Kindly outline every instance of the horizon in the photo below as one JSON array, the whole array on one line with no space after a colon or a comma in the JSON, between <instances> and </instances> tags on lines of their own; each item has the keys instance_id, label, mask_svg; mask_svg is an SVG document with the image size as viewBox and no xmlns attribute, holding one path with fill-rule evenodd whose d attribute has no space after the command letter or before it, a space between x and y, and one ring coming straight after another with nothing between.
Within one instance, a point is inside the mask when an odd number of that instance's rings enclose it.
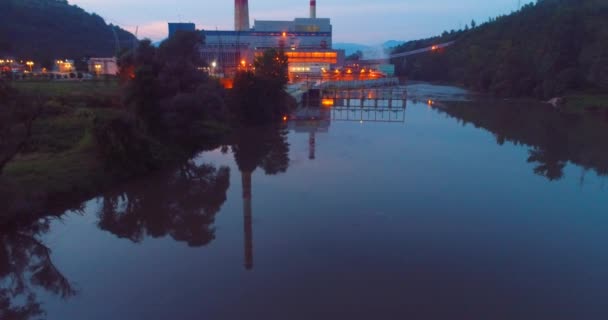
<instances>
[{"instance_id":1,"label":"horizon","mask_svg":"<svg viewBox=\"0 0 608 320\"><path fill-rule=\"evenodd\" d=\"M518 9L518 0L497 0L490 3L484 0L463 0L459 2L448 0L430 0L426 1L412 0L379 0L369 5L367 0L352 0L349 5L341 4L341 0L335 1L317 1L318 18L331 18L334 31L334 43L348 43L375 46L388 41L409 41L440 35L443 31L460 29L474 20L479 24L485 22L491 17L508 14ZM70 4L79 6L86 11L100 15L109 23L117 25L128 31L137 35L141 39L147 38L155 42L163 40L167 37L167 22L194 22L198 29L214 30L233 30L234 8L232 1L227 2L205 4L197 0L183 0L172 4L172 10L167 8L166 1L150 0L145 3L146 9L142 10L141 0L69 0ZM251 25L256 20L290 20L295 18L308 16L308 0L285 0L279 9L271 0L249 0ZM360 23L365 19L367 23Z\"/></svg>"}]
</instances>

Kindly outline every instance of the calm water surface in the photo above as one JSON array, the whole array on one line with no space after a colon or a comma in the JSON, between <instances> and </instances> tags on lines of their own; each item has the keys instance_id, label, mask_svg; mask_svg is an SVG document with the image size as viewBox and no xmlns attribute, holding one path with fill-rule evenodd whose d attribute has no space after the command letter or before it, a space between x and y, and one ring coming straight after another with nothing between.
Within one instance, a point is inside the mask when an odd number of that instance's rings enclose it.
<instances>
[{"instance_id":1,"label":"calm water surface","mask_svg":"<svg viewBox=\"0 0 608 320\"><path fill-rule=\"evenodd\" d=\"M288 129L253 129L237 131L226 147L201 154L179 168L128 184L92 199L59 219L46 220L5 231L4 244L0 309L16 311L7 319L212 319L608 319L608 151L604 141L608 130L602 115L594 115L593 121L580 116L564 116L549 108L537 107L533 110L513 102L437 102L431 108L425 101L446 95L446 88L412 87L421 102L409 101L405 112L391 113L389 122L356 121L368 114L330 112L331 120L290 123Z\"/></svg>"}]
</instances>

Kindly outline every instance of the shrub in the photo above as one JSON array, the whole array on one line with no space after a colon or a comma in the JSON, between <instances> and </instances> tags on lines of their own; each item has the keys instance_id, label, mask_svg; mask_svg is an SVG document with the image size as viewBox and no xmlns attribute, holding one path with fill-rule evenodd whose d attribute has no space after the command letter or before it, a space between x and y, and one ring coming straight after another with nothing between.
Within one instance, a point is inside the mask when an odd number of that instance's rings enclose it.
<instances>
[{"instance_id":1,"label":"shrub","mask_svg":"<svg viewBox=\"0 0 608 320\"><path fill-rule=\"evenodd\" d=\"M145 172L158 167L158 158L152 151L154 142L138 131L135 123L132 119L125 117L117 117L110 119L105 119L97 118L94 120L93 131L97 152L103 161L107 169L119 172L123 174L131 175Z\"/></svg>"}]
</instances>

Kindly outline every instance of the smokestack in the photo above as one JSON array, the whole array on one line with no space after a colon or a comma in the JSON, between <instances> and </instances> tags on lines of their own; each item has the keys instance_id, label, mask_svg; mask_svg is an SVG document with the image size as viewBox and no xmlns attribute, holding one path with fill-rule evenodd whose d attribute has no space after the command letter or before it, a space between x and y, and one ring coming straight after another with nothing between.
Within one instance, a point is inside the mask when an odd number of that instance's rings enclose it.
<instances>
[{"instance_id":1,"label":"smokestack","mask_svg":"<svg viewBox=\"0 0 608 320\"><path fill-rule=\"evenodd\" d=\"M249 31L249 19L248 0L235 0L235 31Z\"/></svg>"},{"instance_id":2,"label":"smokestack","mask_svg":"<svg viewBox=\"0 0 608 320\"><path fill-rule=\"evenodd\" d=\"M316 0L310 0L310 18L312 19L316 19Z\"/></svg>"}]
</instances>

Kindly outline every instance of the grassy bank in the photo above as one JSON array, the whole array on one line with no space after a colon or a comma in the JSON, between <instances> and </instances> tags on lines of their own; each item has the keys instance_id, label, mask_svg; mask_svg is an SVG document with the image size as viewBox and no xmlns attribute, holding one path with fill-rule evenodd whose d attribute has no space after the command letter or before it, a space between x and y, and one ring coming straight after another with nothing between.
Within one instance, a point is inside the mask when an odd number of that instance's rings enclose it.
<instances>
[{"instance_id":1,"label":"grassy bank","mask_svg":"<svg viewBox=\"0 0 608 320\"><path fill-rule=\"evenodd\" d=\"M69 204L77 203L117 183L184 159L190 156L189 152L177 147L154 142L154 138L144 135L140 141L146 141L146 147L154 156L153 165L145 166L136 170L120 170L110 164L100 154L95 137L95 127L101 123L111 123L115 120L128 119L131 115L122 107L119 85L115 80L111 82L16 82L11 85L23 94L37 98L43 101L42 113L33 124L31 137L25 150L18 155L5 167L0 179L0 203L4 203L5 210L0 213L0 219L11 219L18 215L31 214L45 210L58 211L70 209ZM223 125L215 123L202 123L203 128L213 140L218 140L228 129Z\"/></svg>"},{"instance_id":2,"label":"grassy bank","mask_svg":"<svg viewBox=\"0 0 608 320\"><path fill-rule=\"evenodd\" d=\"M594 94L574 94L565 96L561 108L566 111L577 112L601 110L608 110L608 95Z\"/></svg>"}]
</instances>

